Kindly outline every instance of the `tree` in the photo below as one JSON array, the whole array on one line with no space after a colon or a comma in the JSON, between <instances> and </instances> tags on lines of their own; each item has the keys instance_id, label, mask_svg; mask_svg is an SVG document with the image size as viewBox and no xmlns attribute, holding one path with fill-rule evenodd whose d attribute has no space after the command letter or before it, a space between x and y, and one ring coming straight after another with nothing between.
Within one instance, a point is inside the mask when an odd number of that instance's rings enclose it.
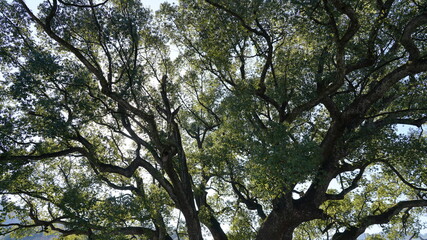
<instances>
[{"instance_id":1,"label":"tree","mask_svg":"<svg viewBox=\"0 0 427 240\"><path fill-rule=\"evenodd\" d=\"M200 240L209 235L215 240L238 239L355 239L373 225L381 223L390 238L419 233L421 226L419 216L426 213L427 199L427 141L422 127L427 122L427 4L420 0L355 1L351 0L270 1L181 0L178 6L164 3L155 16L137 0L44 0L37 17L22 0L11 2L0 0L1 12L0 54L2 73L0 116L0 188L2 196L2 217L13 214L20 222L1 223L2 233L26 234L28 230L53 231L68 239L83 237L90 239L180 239ZM402 134L401 126L414 126Z\"/></svg>"}]
</instances>

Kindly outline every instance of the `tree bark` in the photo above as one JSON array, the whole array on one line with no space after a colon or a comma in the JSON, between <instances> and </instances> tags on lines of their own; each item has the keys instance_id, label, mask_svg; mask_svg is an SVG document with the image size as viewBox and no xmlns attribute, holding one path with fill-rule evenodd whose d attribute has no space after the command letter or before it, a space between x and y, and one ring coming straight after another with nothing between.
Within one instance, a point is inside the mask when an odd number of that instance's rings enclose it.
<instances>
[{"instance_id":1,"label":"tree bark","mask_svg":"<svg viewBox=\"0 0 427 240\"><path fill-rule=\"evenodd\" d=\"M298 224L292 223L292 220L285 216L281 216L281 214L276 213L272 212L268 217L261 227L257 235L256 240L271 240L275 239L279 240L292 240L292 236L294 230Z\"/></svg>"}]
</instances>

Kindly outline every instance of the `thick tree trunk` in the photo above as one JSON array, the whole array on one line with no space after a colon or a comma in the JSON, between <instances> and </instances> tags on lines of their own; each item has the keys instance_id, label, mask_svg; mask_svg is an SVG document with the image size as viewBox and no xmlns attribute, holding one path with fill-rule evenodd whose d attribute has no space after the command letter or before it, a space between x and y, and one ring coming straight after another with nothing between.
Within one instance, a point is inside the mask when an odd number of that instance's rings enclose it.
<instances>
[{"instance_id":1,"label":"thick tree trunk","mask_svg":"<svg viewBox=\"0 0 427 240\"><path fill-rule=\"evenodd\" d=\"M275 200L274 207L272 211L259 229L256 240L292 240L294 231L299 225L305 222L316 219L325 219L325 214L317 205L313 203L313 199L302 198L297 200L293 200L290 193Z\"/></svg>"},{"instance_id":2,"label":"thick tree trunk","mask_svg":"<svg viewBox=\"0 0 427 240\"><path fill-rule=\"evenodd\" d=\"M208 228L212 235L214 240L227 240L228 238L221 227L219 221L218 223L217 219L212 216L210 216L208 222L209 220L209 222L205 224Z\"/></svg>"},{"instance_id":3,"label":"thick tree trunk","mask_svg":"<svg viewBox=\"0 0 427 240\"><path fill-rule=\"evenodd\" d=\"M180 204L180 209L184 216L186 224L188 236L189 236L189 240L203 240L202 235L201 226L198 215L197 211L195 208L194 203L193 205L186 199L188 201L184 201L185 204Z\"/></svg>"},{"instance_id":4,"label":"thick tree trunk","mask_svg":"<svg viewBox=\"0 0 427 240\"><path fill-rule=\"evenodd\" d=\"M256 240L292 240L293 233L295 229L299 224L299 221L297 221L290 216L290 214L285 214L289 216L286 216L282 213L273 211L268 217L262 225L257 235Z\"/></svg>"},{"instance_id":5,"label":"thick tree trunk","mask_svg":"<svg viewBox=\"0 0 427 240\"><path fill-rule=\"evenodd\" d=\"M180 209L184 216L186 222L187 232L190 240L203 240L202 235L201 226L199 218L198 213L195 206L193 194L191 188L186 185L184 187L178 184L180 186L178 192L176 192L179 201L176 206Z\"/></svg>"},{"instance_id":6,"label":"thick tree trunk","mask_svg":"<svg viewBox=\"0 0 427 240\"><path fill-rule=\"evenodd\" d=\"M189 240L203 240L202 236L201 227L197 212L195 208L189 207L187 204L187 207L180 208L184 216L186 224L188 236L189 236Z\"/></svg>"},{"instance_id":7,"label":"thick tree trunk","mask_svg":"<svg viewBox=\"0 0 427 240\"><path fill-rule=\"evenodd\" d=\"M365 229L364 228L361 232L359 228L351 228L342 233L338 233L333 236L332 240L355 240L363 233Z\"/></svg>"},{"instance_id":8,"label":"thick tree trunk","mask_svg":"<svg viewBox=\"0 0 427 240\"><path fill-rule=\"evenodd\" d=\"M189 236L189 240L203 240L201 231L201 227L200 223L197 218L190 221L186 221L187 231Z\"/></svg>"}]
</instances>

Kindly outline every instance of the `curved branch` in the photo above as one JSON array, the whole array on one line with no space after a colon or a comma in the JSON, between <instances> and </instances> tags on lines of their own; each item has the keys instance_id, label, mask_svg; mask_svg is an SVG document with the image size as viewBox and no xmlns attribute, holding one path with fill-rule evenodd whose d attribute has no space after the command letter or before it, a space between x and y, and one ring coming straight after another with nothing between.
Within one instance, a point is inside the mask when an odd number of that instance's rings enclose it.
<instances>
[{"instance_id":1,"label":"curved branch","mask_svg":"<svg viewBox=\"0 0 427 240\"><path fill-rule=\"evenodd\" d=\"M388 162L384 160L379 161L383 163L392 170L398 177L402 182L411 188L420 191L427 191L427 188L418 187L407 181L393 165Z\"/></svg>"},{"instance_id":2,"label":"curved branch","mask_svg":"<svg viewBox=\"0 0 427 240\"><path fill-rule=\"evenodd\" d=\"M266 215L261 204L259 204L255 198L251 198L248 196L249 192L246 188L246 187L239 183L235 181L228 181L231 183L232 187L233 190L238 197L238 199L242 201L246 206L249 210L257 210L257 213L261 219L265 220L267 216ZM247 192L246 196L239 190L237 186L239 186L243 188L245 192Z\"/></svg>"},{"instance_id":3,"label":"curved branch","mask_svg":"<svg viewBox=\"0 0 427 240\"><path fill-rule=\"evenodd\" d=\"M419 60L417 61L411 61L397 68L393 71L388 74L383 78L366 94L359 97L350 104L346 109L343 114L343 118L349 122L352 123L356 122L361 119L362 115L366 113L371 106L377 101L384 96L385 93L391 88L400 80L412 74L416 74L422 72L427 71L427 60Z\"/></svg>"},{"instance_id":4,"label":"curved branch","mask_svg":"<svg viewBox=\"0 0 427 240\"><path fill-rule=\"evenodd\" d=\"M81 135L78 135L75 139L84 145L88 151L84 150L83 149L82 153L89 161L91 165L95 172L115 173L129 178L134 174L139 167L141 167L147 170L153 178L157 180L168 193L172 199L176 202L177 198L175 191L173 187L168 180L164 178L160 172L154 167L150 163L138 156L125 168L124 168L110 164L102 163L96 158L96 154L92 154L93 149L93 145Z\"/></svg>"},{"instance_id":5,"label":"curved branch","mask_svg":"<svg viewBox=\"0 0 427 240\"><path fill-rule=\"evenodd\" d=\"M66 156L72 153L80 153L84 152L84 149L79 147L73 147L71 148L55 152L48 153L37 155L21 155L17 156L9 155L6 153L0 155L0 162L4 161L21 161L26 162L42 160L52 158L64 156Z\"/></svg>"},{"instance_id":6,"label":"curved branch","mask_svg":"<svg viewBox=\"0 0 427 240\"><path fill-rule=\"evenodd\" d=\"M57 0L61 3L67 6L70 6L84 8L92 8L100 6L105 4L110 0L106 0L100 3L96 4L79 4L69 3L62 0Z\"/></svg>"},{"instance_id":7,"label":"curved branch","mask_svg":"<svg viewBox=\"0 0 427 240\"><path fill-rule=\"evenodd\" d=\"M416 45L411 37L412 33L414 33L417 28L418 27L422 25L427 24L427 11L422 14L417 16L410 21L409 21L404 30L403 34L401 38L401 42L404 47L409 53L409 60L411 61L420 58L420 52Z\"/></svg>"},{"instance_id":8,"label":"curved branch","mask_svg":"<svg viewBox=\"0 0 427 240\"><path fill-rule=\"evenodd\" d=\"M345 195L347 194L358 187L358 184L363 175L366 168L369 164L366 164L361 167L359 172L353 180L350 186L342 190L340 193L336 194L327 194L326 197L329 200L340 200L344 199Z\"/></svg>"},{"instance_id":9,"label":"curved branch","mask_svg":"<svg viewBox=\"0 0 427 240\"><path fill-rule=\"evenodd\" d=\"M249 31L254 33L259 36L264 36L264 33L248 25L242 16L220 4L215 2L211 0L205 0L205 1L218 9L220 9L226 12L234 17L240 22L243 27Z\"/></svg>"},{"instance_id":10,"label":"curved branch","mask_svg":"<svg viewBox=\"0 0 427 240\"><path fill-rule=\"evenodd\" d=\"M368 126L368 125L365 127L371 127L380 128L387 125L401 124L406 125L411 125L416 127L421 128L423 124L425 124L427 121L427 116L417 119L399 119L395 118L387 117L381 120L374 122L371 124L369 124L373 126Z\"/></svg>"},{"instance_id":11,"label":"curved branch","mask_svg":"<svg viewBox=\"0 0 427 240\"><path fill-rule=\"evenodd\" d=\"M409 201L403 201L398 203L392 207L388 208L387 210L382 213L378 215L370 215L364 218L360 221L360 225L356 226L351 226L347 228L344 232L338 232L333 236L332 240L356 240L360 235L364 233L367 228L372 225L379 224L383 224L388 223L391 219L393 217L400 213L403 209L407 208L420 207L427 207L427 200L411 200Z\"/></svg>"},{"instance_id":12,"label":"curved branch","mask_svg":"<svg viewBox=\"0 0 427 240\"><path fill-rule=\"evenodd\" d=\"M337 9L337 10L346 15L347 15L350 20L350 25L347 29L342 38L340 38L338 44L339 42L340 47L343 47L357 32L360 27L360 25L356 15L356 13L352 7L350 5L346 4L340 0L331 0L333 4Z\"/></svg>"}]
</instances>

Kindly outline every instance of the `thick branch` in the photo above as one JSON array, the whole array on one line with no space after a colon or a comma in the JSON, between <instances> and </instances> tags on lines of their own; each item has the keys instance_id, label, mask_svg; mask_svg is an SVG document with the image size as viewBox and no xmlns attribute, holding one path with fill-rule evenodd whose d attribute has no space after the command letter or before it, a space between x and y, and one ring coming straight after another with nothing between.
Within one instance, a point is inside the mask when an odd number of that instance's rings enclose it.
<instances>
[{"instance_id":1,"label":"thick branch","mask_svg":"<svg viewBox=\"0 0 427 240\"><path fill-rule=\"evenodd\" d=\"M354 120L359 119L359 121L364 113L377 101L384 96L387 91L400 80L412 74L416 74L422 72L427 71L427 60L409 62L397 68L393 71L388 74L377 83L367 94L363 95L356 99L353 103L348 106L343 115L343 119L347 120L354 119L348 122L354 122Z\"/></svg>"},{"instance_id":2,"label":"thick branch","mask_svg":"<svg viewBox=\"0 0 427 240\"><path fill-rule=\"evenodd\" d=\"M403 209L408 208L419 207L423 207L427 206L427 200L412 200L410 201L403 201L398 203L392 207L391 207L382 213L378 215L371 215L364 218L360 221L360 225L356 226L352 226L348 227L345 231L341 233L339 232L333 236L332 240L356 240L358 236L365 232L368 227L375 224L383 224L388 223L391 219L393 217L400 213Z\"/></svg>"},{"instance_id":3,"label":"thick branch","mask_svg":"<svg viewBox=\"0 0 427 240\"><path fill-rule=\"evenodd\" d=\"M414 33L418 27L422 25L427 24L427 11L422 14L417 16L410 21L409 22L406 26L404 30L403 34L401 38L401 42L404 47L409 53L409 59L410 61L418 59L420 56L420 52L416 45L411 37L412 33Z\"/></svg>"},{"instance_id":4,"label":"thick branch","mask_svg":"<svg viewBox=\"0 0 427 240\"><path fill-rule=\"evenodd\" d=\"M110 164L103 163L101 162L97 162L96 165L98 168L100 172L115 173L119 174L128 178L130 178L135 172L138 168L142 166L142 160L144 160L140 158L136 158L125 168L120 167Z\"/></svg>"},{"instance_id":5,"label":"thick branch","mask_svg":"<svg viewBox=\"0 0 427 240\"><path fill-rule=\"evenodd\" d=\"M375 128L379 129L387 125L393 125L397 124L408 125L417 126L415 127L421 128L423 124L427 123L427 116L416 119L396 118L392 117L393 113L385 113L387 114L391 114L383 119L373 122L370 124L364 127Z\"/></svg>"},{"instance_id":6,"label":"thick branch","mask_svg":"<svg viewBox=\"0 0 427 240\"><path fill-rule=\"evenodd\" d=\"M104 0L103 2L96 4L77 4L66 2L62 0L57 0L61 3L67 6L70 6L84 8L92 8L100 6L105 4L110 0Z\"/></svg>"},{"instance_id":7,"label":"thick branch","mask_svg":"<svg viewBox=\"0 0 427 240\"><path fill-rule=\"evenodd\" d=\"M255 198L251 198L248 196L244 196L244 195L239 189L237 186L244 188L245 192L249 192L248 191L245 186L235 181L230 181L232 186L232 188L235 193L238 197L238 199L244 203L249 210L257 210L257 213L261 219L265 219L267 217L265 213L264 212L262 205L261 205L257 202Z\"/></svg>"},{"instance_id":8,"label":"thick branch","mask_svg":"<svg viewBox=\"0 0 427 240\"><path fill-rule=\"evenodd\" d=\"M338 10L339 11L344 14L348 16L350 20L350 24L347 29L343 36L339 40L339 47L343 47L356 33L360 27L356 14L354 10L350 5L346 4L340 0L331 0L331 1Z\"/></svg>"},{"instance_id":9,"label":"thick branch","mask_svg":"<svg viewBox=\"0 0 427 240\"><path fill-rule=\"evenodd\" d=\"M0 155L0 162L13 161L21 161L25 162L42 160L52 158L64 156L66 156L73 153L80 153L84 152L84 148L75 147L55 152L48 153L37 155L22 155L18 156L8 155L7 153Z\"/></svg>"},{"instance_id":10,"label":"thick branch","mask_svg":"<svg viewBox=\"0 0 427 240\"><path fill-rule=\"evenodd\" d=\"M365 170L367 166L367 164L361 167L359 172L353 180L350 186L342 190L340 193L336 194L327 194L326 197L329 200L340 200L344 199L345 195L347 194L358 187L358 184L363 175Z\"/></svg>"}]
</instances>

